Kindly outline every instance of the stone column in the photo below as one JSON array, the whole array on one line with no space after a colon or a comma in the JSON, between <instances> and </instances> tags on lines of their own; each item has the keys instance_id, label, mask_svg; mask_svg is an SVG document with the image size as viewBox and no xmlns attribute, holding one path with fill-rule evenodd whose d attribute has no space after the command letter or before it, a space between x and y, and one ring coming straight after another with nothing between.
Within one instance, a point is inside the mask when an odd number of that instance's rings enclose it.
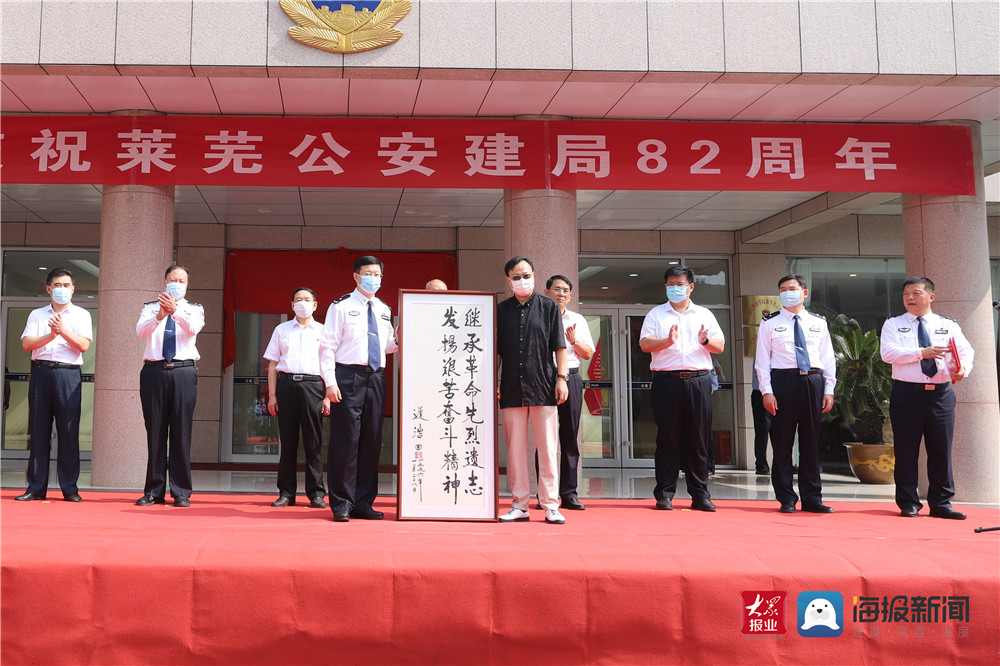
<instances>
[{"instance_id":1,"label":"stone column","mask_svg":"<svg viewBox=\"0 0 1000 666\"><path fill-rule=\"evenodd\" d=\"M530 258L535 266L535 282L537 291L543 290L545 281L553 274L566 275L574 284L574 292L578 293L578 269L579 239L575 191L544 190L504 190L504 262L517 254ZM502 264L496 274L502 278Z\"/></svg>"},{"instance_id":2,"label":"stone column","mask_svg":"<svg viewBox=\"0 0 1000 666\"><path fill-rule=\"evenodd\" d=\"M1000 417L996 376L996 350L993 331L992 304L980 129L980 123L972 121L944 122L970 127L977 193L971 196L903 194L903 216L906 275L927 276L936 283L936 298L932 307L935 312L956 319L975 350L974 368L969 377L956 384L956 423L952 454L957 501L992 503L1000 502L1000 482L997 471L1000 466ZM921 493L926 486L926 473L921 469Z\"/></svg>"},{"instance_id":3,"label":"stone column","mask_svg":"<svg viewBox=\"0 0 1000 666\"><path fill-rule=\"evenodd\" d=\"M104 185L103 191L100 250L99 312L97 324L92 467L92 484L97 487L141 489L144 483L147 452L144 423L139 395L139 380L144 342L136 336L135 325L144 303L154 299L162 289L163 271L172 263L174 239L174 186Z\"/></svg>"}]
</instances>

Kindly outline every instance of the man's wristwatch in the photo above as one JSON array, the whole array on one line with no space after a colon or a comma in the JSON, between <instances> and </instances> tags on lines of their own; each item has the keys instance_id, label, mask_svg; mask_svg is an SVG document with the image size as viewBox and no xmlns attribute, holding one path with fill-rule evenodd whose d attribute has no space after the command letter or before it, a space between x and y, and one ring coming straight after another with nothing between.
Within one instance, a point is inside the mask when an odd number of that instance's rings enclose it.
<instances>
[{"instance_id":1,"label":"man's wristwatch","mask_svg":"<svg viewBox=\"0 0 1000 666\"><path fill-rule=\"evenodd\" d=\"M568 375L562 374L557 374L557 379L564 379L562 380L568 381Z\"/></svg>"},{"instance_id":2,"label":"man's wristwatch","mask_svg":"<svg viewBox=\"0 0 1000 666\"><path fill-rule=\"evenodd\" d=\"M706 338L706 340L701 342L700 344L706 347L710 340L709 338Z\"/></svg>"}]
</instances>

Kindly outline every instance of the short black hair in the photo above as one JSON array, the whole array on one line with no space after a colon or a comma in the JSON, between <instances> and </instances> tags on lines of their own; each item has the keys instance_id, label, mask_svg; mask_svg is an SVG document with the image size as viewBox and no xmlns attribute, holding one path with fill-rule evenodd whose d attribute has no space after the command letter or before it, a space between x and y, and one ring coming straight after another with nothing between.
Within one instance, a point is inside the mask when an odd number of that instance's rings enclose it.
<instances>
[{"instance_id":1,"label":"short black hair","mask_svg":"<svg viewBox=\"0 0 1000 666\"><path fill-rule=\"evenodd\" d=\"M316 292L310 288L306 287L300 287L293 290L292 297L293 302L296 295L301 291L305 291L312 295L313 300L315 301L319 300L317 298Z\"/></svg>"},{"instance_id":2,"label":"short black hair","mask_svg":"<svg viewBox=\"0 0 1000 666\"><path fill-rule=\"evenodd\" d=\"M805 279L802 275L796 274L790 274L781 278L778 282L778 286L779 290L785 282L793 280L797 281L800 286L803 290L808 289L807 284Z\"/></svg>"},{"instance_id":3,"label":"short black hair","mask_svg":"<svg viewBox=\"0 0 1000 666\"><path fill-rule=\"evenodd\" d=\"M510 275L510 271L519 263L524 262L528 264L530 268L534 271L534 266L532 261L526 257L520 256L515 256L508 261L505 265L504 269L506 277Z\"/></svg>"},{"instance_id":4,"label":"short black hair","mask_svg":"<svg viewBox=\"0 0 1000 666\"><path fill-rule=\"evenodd\" d=\"M370 265L379 265L380 271L384 271L384 263L375 256L367 255L359 258L354 262L353 269L353 273L359 273L362 267Z\"/></svg>"},{"instance_id":5,"label":"short black hair","mask_svg":"<svg viewBox=\"0 0 1000 666\"><path fill-rule=\"evenodd\" d=\"M190 279L190 271L186 266L174 263L165 270L164 277L165 281L167 278L174 270L179 269L183 270L187 275Z\"/></svg>"},{"instance_id":6,"label":"short black hair","mask_svg":"<svg viewBox=\"0 0 1000 666\"><path fill-rule=\"evenodd\" d=\"M671 266L664 272L664 284L671 277L680 276L684 275L690 284L694 284L694 275L692 269L685 265L674 265L676 266Z\"/></svg>"},{"instance_id":7,"label":"short black hair","mask_svg":"<svg viewBox=\"0 0 1000 666\"><path fill-rule=\"evenodd\" d=\"M54 278L65 276L69 276L71 283L75 283L74 276L70 270L62 267L58 267L51 270L48 274L46 280L46 285L51 285Z\"/></svg>"},{"instance_id":8,"label":"short black hair","mask_svg":"<svg viewBox=\"0 0 1000 666\"><path fill-rule=\"evenodd\" d=\"M935 287L934 283L931 279L921 276L914 276L906 279L903 284L904 290L907 285L916 284L924 285L932 294L935 293Z\"/></svg>"},{"instance_id":9,"label":"short black hair","mask_svg":"<svg viewBox=\"0 0 1000 666\"><path fill-rule=\"evenodd\" d=\"M566 277L562 275L553 275L547 280L546 285L546 289L551 289L552 286L555 280L560 280L564 282L568 285L570 293L573 291L573 285L571 281Z\"/></svg>"}]
</instances>

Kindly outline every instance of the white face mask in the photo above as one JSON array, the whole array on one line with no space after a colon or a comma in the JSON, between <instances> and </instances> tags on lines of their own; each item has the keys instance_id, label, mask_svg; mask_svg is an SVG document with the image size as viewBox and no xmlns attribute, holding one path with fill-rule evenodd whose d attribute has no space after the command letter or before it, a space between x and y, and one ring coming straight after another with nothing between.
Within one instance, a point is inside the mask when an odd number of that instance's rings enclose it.
<instances>
[{"instance_id":1,"label":"white face mask","mask_svg":"<svg viewBox=\"0 0 1000 666\"><path fill-rule=\"evenodd\" d=\"M55 303L62 305L69 303L72 297L72 289L68 287L56 287L52 289L52 298Z\"/></svg>"},{"instance_id":2,"label":"white face mask","mask_svg":"<svg viewBox=\"0 0 1000 666\"><path fill-rule=\"evenodd\" d=\"M294 311L297 316L303 319L309 318L313 313L315 309L315 302L311 301L296 301L293 306Z\"/></svg>"},{"instance_id":3,"label":"white face mask","mask_svg":"<svg viewBox=\"0 0 1000 666\"><path fill-rule=\"evenodd\" d=\"M185 297L187 285L184 283L174 282L166 283L165 292L173 296L175 300L179 300Z\"/></svg>"},{"instance_id":4,"label":"white face mask","mask_svg":"<svg viewBox=\"0 0 1000 666\"><path fill-rule=\"evenodd\" d=\"M522 298L531 294L534 290L534 278L533 277L526 279L522 279L518 281L511 281L512 290L514 294Z\"/></svg>"}]
</instances>

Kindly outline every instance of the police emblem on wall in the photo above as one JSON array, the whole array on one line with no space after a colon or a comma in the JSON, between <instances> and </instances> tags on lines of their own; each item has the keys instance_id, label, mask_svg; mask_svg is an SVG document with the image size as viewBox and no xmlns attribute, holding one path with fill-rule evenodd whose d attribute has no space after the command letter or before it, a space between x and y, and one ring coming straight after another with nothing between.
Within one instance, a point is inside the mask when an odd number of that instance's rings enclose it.
<instances>
[{"instance_id":1,"label":"police emblem on wall","mask_svg":"<svg viewBox=\"0 0 1000 666\"><path fill-rule=\"evenodd\" d=\"M331 11L330 6L338 3L325 0L280 0L280 7L298 26L289 29L289 34L294 40L306 45L331 52L342 54L363 52L396 43L404 34L393 27L407 15L411 8L411 0L383 0L379 2L357 2L353 4L340 4L339 9Z\"/></svg>"}]
</instances>

